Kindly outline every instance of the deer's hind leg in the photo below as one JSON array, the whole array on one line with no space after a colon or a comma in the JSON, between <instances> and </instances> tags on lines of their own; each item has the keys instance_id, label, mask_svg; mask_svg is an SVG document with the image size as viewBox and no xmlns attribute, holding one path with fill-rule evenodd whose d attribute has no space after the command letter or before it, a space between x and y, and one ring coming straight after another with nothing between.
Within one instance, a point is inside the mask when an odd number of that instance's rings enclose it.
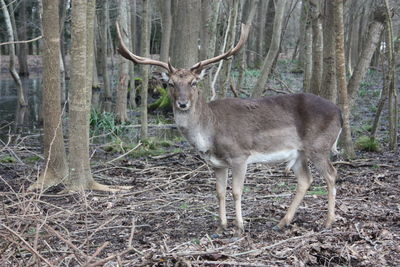
<instances>
[{"instance_id":1,"label":"deer's hind leg","mask_svg":"<svg viewBox=\"0 0 400 267\"><path fill-rule=\"evenodd\" d=\"M335 213L335 205L336 191L335 184L337 176L337 172L330 161L329 156L315 155L311 159L319 173L323 176L326 181L328 190L328 211L327 218L325 224L325 228L330 228L334 221Z\"/></svg>"},{"instance_id":2,"label":"deer's hind leg","mask_svg":"<svg viewBox=\"0 0 400 267\"><path fill-rule=\"evenodd\" d=\"M313 180L307 164L307 159L304 152L300 151L299 156L294 164L292 168L297 179L297 184L295 197L293 199L288 209L286 214L275 228L280 229L290 224L299 205L303 199Z\"/></svg>"}]
</instances>

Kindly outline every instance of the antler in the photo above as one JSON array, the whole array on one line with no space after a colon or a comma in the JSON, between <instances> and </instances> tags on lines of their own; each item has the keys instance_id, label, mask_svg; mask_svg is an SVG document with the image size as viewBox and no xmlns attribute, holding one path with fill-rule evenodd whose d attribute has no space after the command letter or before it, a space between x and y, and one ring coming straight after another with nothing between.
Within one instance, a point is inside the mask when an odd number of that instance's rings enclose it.
<instances>
[{"instance_id":1,"label":"antler","mask_svg":"<svg viewBox=\"0 0 400 267\"><path fill-rule=\"evenodd\" d=\"M251 25L242 24L241 29L241 35L237 45L226 52L225 53L215 57L201 61L197 63L190 68L190 70L195 72L199 72L206 66L217 62L221 60L226 59L238 53L243 46L247 40L249 34L250 26Z\"/></svg>"},{"instance_id":2,"label":"antler","mask_svg":"<svg viewBox=\"0 0 400 267\"><path fill-rule=\"evenodd\" d=\"M118 22L116 22L116 26L119 43L118 52L125 58L132 61L137 64L154 65L161 67L165 69L169 72L172 73L176 71L176 69L172 66L170 62L167 63L143 57L138 56L132 53L126 46L123 40Z\"/></svg>"}]
</instances>

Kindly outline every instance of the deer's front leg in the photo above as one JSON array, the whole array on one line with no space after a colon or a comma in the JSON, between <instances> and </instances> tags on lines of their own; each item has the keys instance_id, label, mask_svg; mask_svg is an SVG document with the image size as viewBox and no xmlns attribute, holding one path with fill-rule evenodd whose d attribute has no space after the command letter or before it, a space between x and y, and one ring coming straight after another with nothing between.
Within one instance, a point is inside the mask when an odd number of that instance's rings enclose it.
<instances>
[{"instance_id":1,"label":"deer's front leg","mask_svg":"<svg viewBox=\"0 0 400 267\"><path fill-rule=\"evenodd\" d=\"M233 164L232 165L232 183L233 195L235 203L236 219L237 234L240 236L244 233L244 225L242 215L241 203L241 199L243 188L247 165L244 161L240 161Z\"/></svg>"},{"instance_id":2,"label":"deer's front leg","mask_svg":"<svg viewBox=\"0 0 400 267\"><path fill-rule=\"evenodd\" d=\"M215 168L216 182L217 197L219 201L219 221L220 219L219 225L217 229L217 233L222 233L227 228L226 207L226 192L227 184L228 168Z\"/></svg>"}]
</instances>

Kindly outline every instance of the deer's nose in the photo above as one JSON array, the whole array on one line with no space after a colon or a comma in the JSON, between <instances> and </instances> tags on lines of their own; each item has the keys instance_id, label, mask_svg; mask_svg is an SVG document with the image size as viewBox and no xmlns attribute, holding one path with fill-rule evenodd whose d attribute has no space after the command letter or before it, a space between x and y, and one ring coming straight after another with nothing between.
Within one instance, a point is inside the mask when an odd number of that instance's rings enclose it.
<instances>
[{"instance_id":1,"label":"deer's nose","mask_svg":"<svg viewBox=\"0 0 400 267\"><path fill-rule=\"evenodd\" d=\"M177 104L177 107L183 110L185 110L189 108L190 106L190 101L182 101L178 100L176 104Z\"/></svg>"}]
</instances>

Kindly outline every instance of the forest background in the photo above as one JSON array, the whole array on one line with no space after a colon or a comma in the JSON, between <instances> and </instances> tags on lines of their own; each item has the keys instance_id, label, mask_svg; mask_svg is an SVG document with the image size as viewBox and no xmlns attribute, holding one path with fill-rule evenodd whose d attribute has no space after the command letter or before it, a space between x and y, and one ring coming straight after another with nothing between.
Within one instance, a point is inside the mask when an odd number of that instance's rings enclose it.
<instances>
[{"instance_id":1,"label":"forest background","mask_svg":"<svg viewBox=\"0 0 400 267\"><path fill-rule=\"evenodd\" d=\"M399 189L398 114L398 85L400 42L399 0L325 0L271 0L267 1L245 0L163 0L109 0L105 1L1 0L0 23L0 189L3 206L0 218L0 262L7 265L43 263L48 265L91 264L198 264L202 262L234 264L314 264L365 265L379 263L396 264L400 252L398 223L399 205L394 203ZM292 176L283 174L280 167L252 166L246 184L249 234L249 239L209 238L216 219L213 175L204 163L180 136L174 123L166 84L152 77L156 67L135 66L117 54L116 20L122 28L124 41L135 54L171 63L177 67L186 68L201 60L223 53L238 41L241 23L252 24L248 42L238 55L213 67L200 86L208 100L229 97L254 97L301 92L314 93L338 104L343 111L344 129L339 147L341 152L335 162L340 174L338 197L339 217L336 230L330 233L313 231L314 223L322 219L326 188L320 181L313 187L294 227L283 233L270 233L270 226L289 203L295 183ZM258 214L254 200L263 207L263 216ZM181 230L179 235L171 224Z\"/></svg>"}]
</instances>

